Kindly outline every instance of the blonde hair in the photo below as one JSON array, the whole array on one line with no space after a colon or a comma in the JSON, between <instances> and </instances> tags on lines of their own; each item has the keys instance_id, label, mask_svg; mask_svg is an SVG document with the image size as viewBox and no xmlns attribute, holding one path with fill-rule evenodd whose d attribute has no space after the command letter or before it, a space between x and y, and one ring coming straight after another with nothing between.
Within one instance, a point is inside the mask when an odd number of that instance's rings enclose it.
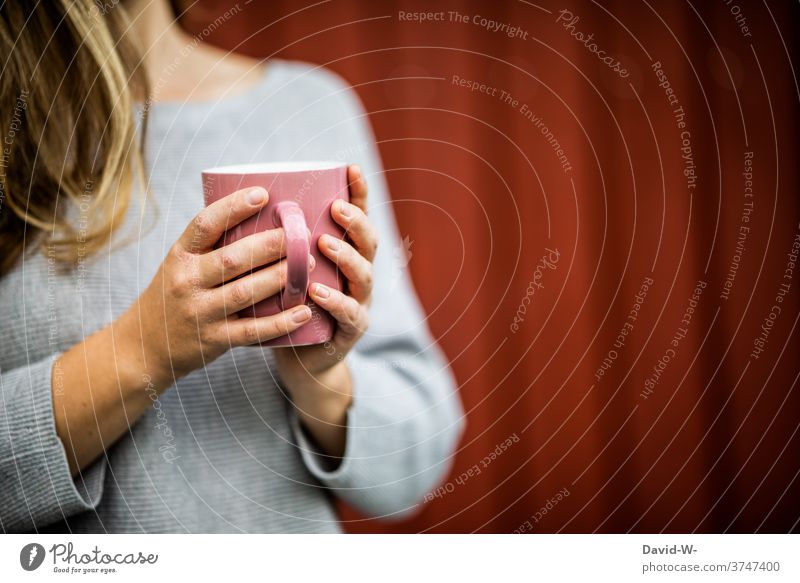
<instances>
[{"instance_id":1,"label":"blonde hair","mask_svg":"<svg viewBox=\"0 0 800 583\"><path fill-rule=\"evenodd\" d=\"M148 86L139 51L127 31L130 24L121 4L97 4L91 0L50 0L31 2L3 2L0 6L0 55L3 67L0 76L0 126L4 133L0 151L0 277L9 271L25 251L46 246L48 255L63 263L75 263L79 257L91 255L103 247L126 215L135 181L144 187L143 147L145 131L137 132L135 99L147 97ZM66 216L69 207L75 205L84 220L78 226Z\"/></svg>"}]
</instances>

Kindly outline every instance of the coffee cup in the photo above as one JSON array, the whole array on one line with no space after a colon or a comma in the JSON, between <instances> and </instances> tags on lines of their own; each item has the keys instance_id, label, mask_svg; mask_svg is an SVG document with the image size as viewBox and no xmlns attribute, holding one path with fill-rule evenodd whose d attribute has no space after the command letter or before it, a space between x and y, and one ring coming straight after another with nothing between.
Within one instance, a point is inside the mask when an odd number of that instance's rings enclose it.
<instances>
[{"instance_id":1,"label":"coffee cup","mask_svg":"<svg viewBox=\"0 0 800 583\"><path fill-rule=\"evenodd\" d=\"M239 317L257 317L270 316L304 303L312 309L312 318L308 323L286 335L263 342L262 345L272 347L313 345L330 341L334 334L336 323L332 317L308 298L307 289L312 279L334 289L343 290L343 281L336 264L319 252L318 241L323 233L343 239L345 231L331 218L331 206L336 199L349 200L346 163L323 161L302 162L293 161L227 166L212 168L202 172L203 191L206 206L236 191L251 187L263 187L269 194L268 203L260 212L228 230L216 245L221 247L258 232L283 227L286 242L287 281L284 291L239 312ZM315 259L313 274L310 269L309 254ZM266 266L258 266L254 271Z\"/></svg>"}]
</instances>

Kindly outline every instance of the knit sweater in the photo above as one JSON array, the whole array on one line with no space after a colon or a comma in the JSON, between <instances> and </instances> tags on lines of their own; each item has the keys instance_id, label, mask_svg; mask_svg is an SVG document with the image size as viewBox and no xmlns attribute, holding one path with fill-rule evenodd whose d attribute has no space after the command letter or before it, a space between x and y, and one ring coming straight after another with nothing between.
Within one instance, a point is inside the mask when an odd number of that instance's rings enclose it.
<instances>
[{"instance_id":1,"label":"knit sweater","mask_svg":"<svg viewBox=\"0 0 800 583\"><path fill-rule=\"evenodd\" d=\"M107 248L66 271L41 250L29 252L0 283L0 532L338 532L341 528L331 500L334 494L369 515L393 518L415 512L424 496L447 472L464 421L451 372L425 325L425 317L410 283L379 157L367 117L353 90L331 72L308 64L272 60L257 87L213 102L157 103L150 106L145 148L150 198L135 197L124 224ZM152 392L153 404L105 454L75 477L71 477L64 448L55 430L52 391L70 391L69 380L53 376L53 364L60 354L120 316L149 284L169 248L203 205L200 172L205 168L234 163L334 159L360 164L370 185L369 214L379 236L369 329L346 359L354 383L354 400L347 414L347 443L342 461L332 465L305 435L278 376L271 349L255 347L234 348L211 364L184 377L159 396Z\"/></svg>"}]
</instances>

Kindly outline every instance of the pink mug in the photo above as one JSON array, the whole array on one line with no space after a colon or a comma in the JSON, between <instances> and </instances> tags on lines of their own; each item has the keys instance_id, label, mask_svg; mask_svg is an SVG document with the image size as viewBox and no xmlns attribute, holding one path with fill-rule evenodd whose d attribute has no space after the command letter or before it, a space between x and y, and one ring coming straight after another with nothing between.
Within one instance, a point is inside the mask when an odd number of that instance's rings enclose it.
<instances>
[{"instance_id":1,"label":"pink mug","mask_svg":"<svg viewBox=\"0 0 800 583\"><path fill-rule=\"evenodd\" d=\"M240 165L212 168L202 172L205 205L210 204L238 190L250 187L264 187L269 194L268 204L259 213L228 230L218 243L218 248L260 231L281 227L285 229L287 272L287 284L282 294L273 296L239 312L239 317L258 317L269 316L304 303L312 309L312 318L308 323L289 334L263 342L264 346L299 346L325 343L331 339L335 330L335 319L306 297L310 276L308 257L310 252L316 263L312 280L342 291L343 283L336 265L318 251L318 240L322 233L344 238L344 231L331 217L331 204L338 199L349 200L346 165L338 162L288 162Z\"/></svg>"}]
</instances>

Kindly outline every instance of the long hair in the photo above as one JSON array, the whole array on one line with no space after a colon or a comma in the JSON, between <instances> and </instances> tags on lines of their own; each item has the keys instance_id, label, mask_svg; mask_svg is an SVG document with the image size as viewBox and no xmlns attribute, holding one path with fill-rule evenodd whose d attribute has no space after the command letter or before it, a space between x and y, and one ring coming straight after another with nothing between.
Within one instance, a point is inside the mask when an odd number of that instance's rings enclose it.
<instances>
[{"instance_id":1,"label":"long hair","mask_svg":"<svg viewBox=\"0 0 800 583\"><path fill-rule=\"evenodd\" d=\"M103 248L128 211L135 182L143 178L144 116L141 132L137 132L135 99L144 99L149 92L139 50L128 31L130 24L121 3L97 3L92 0L53 0L29 2L0 0L0 195L0 277L8 272L26 251L46 248L48 256L68 265ZM77 218L70 208L79 210Z\"/></svg>"}]
</instances>

